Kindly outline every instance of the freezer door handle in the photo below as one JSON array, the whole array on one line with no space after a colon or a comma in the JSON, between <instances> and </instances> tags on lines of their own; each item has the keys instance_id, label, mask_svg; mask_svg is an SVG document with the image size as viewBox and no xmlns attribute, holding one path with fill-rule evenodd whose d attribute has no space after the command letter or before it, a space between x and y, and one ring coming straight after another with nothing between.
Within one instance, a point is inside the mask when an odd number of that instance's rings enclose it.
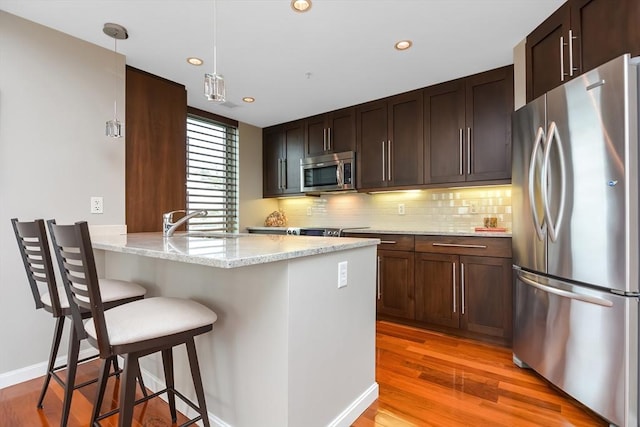
<instances>
[{"instance_id":1,"label":"freezer door handle","mask_svg":"<svg viewBox=\"0 0 640 427\"><path fill-rule=\"evenodd\" d=\"M545 213L546 222L548 226L549 237L554 243L557 239L562 225L566 195L566 169L564 156L564 152L561 139L559 135L555 121L552 121L548 130L548 134L544 149L544 158L542 170L542 190L543 202ZM552 144L554 140L558 147L558 157L560 168L560 198L558 211L555 220L552 217L549 205L549 192L547 187L548 173L548 168Z\"/></svg>"},{"instance_id":2,"label":"freezer door handle","mask_svg":"<svg viewBox=\"0 0 640 427\"><path fill-rule=\"evenodd\" d=\"M541 148L542 141L545 139L544 128L539 127L534 141L529 168L529 189L528 193L529 197L529 203L536 233L540 241L544 241L545 237L545 231L544 216L542 222L541 222L537 212L534 191L536 157L538 152Z\"/></svg>"},{"instance_id":3,"label":"freezer door handle","mask_svg":"<svg viewBox=\"0 0 640 427\"><path fill-rule=\"evenodd\" d=\"M531 286L546 292L560 296L606 307L612 307L614 303L608 300L592 296L579 294L545 285L537 282L519 273L518 275L519 280Z\"/></svg>"}]
</instances>

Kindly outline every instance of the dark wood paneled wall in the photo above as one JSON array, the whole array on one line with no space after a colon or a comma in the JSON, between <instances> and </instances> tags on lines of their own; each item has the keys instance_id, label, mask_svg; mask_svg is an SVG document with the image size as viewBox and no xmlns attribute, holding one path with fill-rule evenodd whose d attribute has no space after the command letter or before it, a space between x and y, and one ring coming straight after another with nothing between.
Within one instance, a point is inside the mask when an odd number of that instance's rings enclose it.
<instances>
[{"instance_id":1,"label":"dark wood paneled wall","mask_svg":"<svg viewBox=\"0 0 640 427\"><path fill-rule=\"evenodd\" d=\"M185 209L186 201L186 131L187 99L186 90L184 86L134 68L127 66L126 75L126 119L125 123L126 141L126 221L128 232L162 231L162 213L178 209Z\"/></svg>"}]
</instances>

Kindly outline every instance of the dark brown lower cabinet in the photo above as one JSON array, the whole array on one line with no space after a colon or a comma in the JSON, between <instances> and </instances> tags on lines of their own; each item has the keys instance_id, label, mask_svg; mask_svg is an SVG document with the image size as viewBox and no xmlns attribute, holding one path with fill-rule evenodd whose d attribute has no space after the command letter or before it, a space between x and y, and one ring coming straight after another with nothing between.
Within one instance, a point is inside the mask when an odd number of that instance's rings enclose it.
<instances>
[{"instance_id":1,"label":"dark brown lower cabinet","mask_svg":"<svg viewBox=\"0 0 640 427\"><path fill-rule=\"evenodd\" d=\"M461 328L468 331L510 340L512 329L512 265L511 258L460 256L461 280Z\"/></svg>"},{"instance_id":2,"label":"dark brown lower cabinet","mask_svg":"<svg viewBox=\"0 0 640 427\"><path fill-rule=\"evenodd\" d=\"M414 315L414 297L413 293L414 283L414 252L391 250L378 250L377 254L378 258L377 291L377 313L408 319L413 319Z\"/></svg>"},{"instance_id":3,"label":"dark brown lower cabinet","mask_svg":"<svg viewBox=\"0 0 640 427\"><path fill-rule=\"evenodd\" d=\"M448 332L458 333L475 338L489 338L505 344L510 344L512 331L512 268L510 239L501 238L417 236L415 244L415 308L416 320Z\"/></svg>"},{"instance_id":4,"label":"dark brown lower cabinet","mask_svg":"<svg viewBox=\"0 0 640 427\"><path fill-rule=\"evenodd\" d=\"M415 264L416 320L436 325L458 328L460 324L460 319L458 281L459 257L455 255L430 253L415 253Z\"/></svg>"},{"instance_id":5,"label":"dark brown lower cabinet","mask_svg":"<svg viewBox=\"0 0 640 427\"><path fill-rule=\"evenodd\" d=\"M509 346L512 335L512 274L511 239L502 237L423 236L380 234L346 233L346 237L359 237L378 238L381 242L378 248L377 283L377 314L379 318Z\"/></svg>"}]
</instances>

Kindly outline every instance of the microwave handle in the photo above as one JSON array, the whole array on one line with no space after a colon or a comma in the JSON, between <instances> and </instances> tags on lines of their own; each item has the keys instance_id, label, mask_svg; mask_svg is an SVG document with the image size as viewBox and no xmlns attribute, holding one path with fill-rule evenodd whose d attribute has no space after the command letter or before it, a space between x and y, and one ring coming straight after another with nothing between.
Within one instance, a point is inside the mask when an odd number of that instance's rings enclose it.
<instances>
[{"instance_id":1,"label":"microwave handle","mask_svg":"<svg viewBox=\"0 0 640 427\"><path fill-rule=\"evenodd\" d=\"M339 161L336 170L336 176L337 184L339 188L344 188L344 163L343 161Z\"/></svg>"}]
</instances>

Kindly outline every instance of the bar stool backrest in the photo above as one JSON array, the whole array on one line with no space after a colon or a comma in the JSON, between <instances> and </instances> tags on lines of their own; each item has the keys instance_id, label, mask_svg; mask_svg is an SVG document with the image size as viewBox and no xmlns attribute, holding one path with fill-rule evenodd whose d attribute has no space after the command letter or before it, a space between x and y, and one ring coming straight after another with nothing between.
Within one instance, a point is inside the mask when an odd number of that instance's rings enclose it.
<instances>
[{"instance_id":1,"label":"bar stool backrest","mask_svg":"<svg viewBox=\"0 0 640 427\"><path fill-rule=\"evenodd\" d=\"M11 221L34 300L36 309L43 308L52 313L54 317L61 317L65 315L64 311L61 306L47 237L44 220L40 219L29 222L19 222L17 218L13 218ZM45 284L50 297L50 306L44 305L39 284Z\"/></svg>"},{"instance_id":2,"label":"bar stool backrest","mask_svg":"<svg viewBox=\"0 0 640 427\"><path fill-rule=\"evenodd\" d=\"M92 315L96 330L98 348L101 356L106 358L110 355L109 342L104 314L104 310L100 290L94 255L87 223L86 221L77 222L73 225L57 225L54 220L47 221L54 249L65 288L69 297L72 314L78 335L83 338L87 337L81 317L82 308L90 310Z\"/></svg>"}]
</instances>

